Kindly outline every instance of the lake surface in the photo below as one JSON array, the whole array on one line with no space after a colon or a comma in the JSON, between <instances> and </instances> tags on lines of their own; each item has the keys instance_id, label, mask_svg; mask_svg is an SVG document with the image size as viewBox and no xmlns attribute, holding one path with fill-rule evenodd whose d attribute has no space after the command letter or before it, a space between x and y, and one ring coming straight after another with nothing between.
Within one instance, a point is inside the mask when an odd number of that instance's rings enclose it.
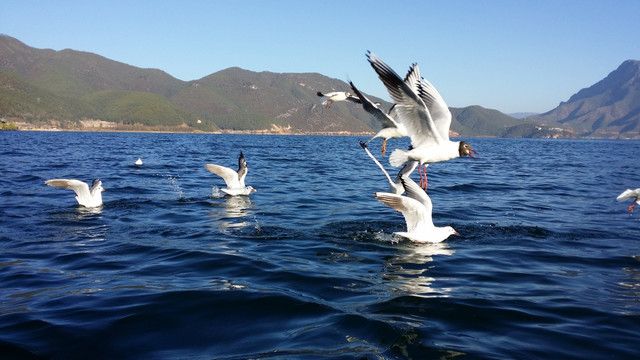
<instances>
[{"instance_id":1,"label":"lake surface","mask_svg":"<svg viewBox=\"0 0 640 360\"><path fill-rule=\"evenodd\" d=\"M640 141L467 139L479 153L478 160L458 159L429 166L429 192L434 204L434 222L439 226L452 225L461 235L436 245L416 244L391 235L406 228L402 215L376 201L372 193L388 189L385 177L358 145L359 137L120 133L0 132L0 354L5 358L98 359L478 359L625 359L640 358L640 208L630 214L615 198L623 189L640 187ZM222 180L204 168L205 162L235 167L241 149L250 167L246 182L258 190L249 197L221 197ZM89 182L96 177L104 181L104 207L92 211L78 206L72 191L45 186L44 179L74 178ZM407 146L408 142L389 140L388 149ZM380 142L372 142L369 149L380 158ZM145 165L132 165L139 156Z\"/></svg>"}]
</instances>

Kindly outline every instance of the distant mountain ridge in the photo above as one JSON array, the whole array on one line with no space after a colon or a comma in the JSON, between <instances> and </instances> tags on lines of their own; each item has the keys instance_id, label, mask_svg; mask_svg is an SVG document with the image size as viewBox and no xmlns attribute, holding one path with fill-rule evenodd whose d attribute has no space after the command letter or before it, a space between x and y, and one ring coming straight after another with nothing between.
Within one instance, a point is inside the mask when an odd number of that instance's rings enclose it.
<instances>
[{"instance_id":1,"label":"distant mountain ridge","mask_svg":"<svg viewBox=\"0 0 640 360\"><path fill-rule=\"evenodd\" d=\"M32 48L9 36L0 35L0 117L5 121L18 121L30 126L74 129L108 125L109 129L131 130L204 131L235 131L289 133L371 133L381 128L358 104L336 103L330 110L322 107L316 91L349 91L349 85L343 81L315 73L289 73L255 72L233 67L216 72L197 80L185 81L174 78L162 70L138 68L91 53L67 49L59 51ZM586 136L619 137L637 137L639 111L632 101L638 97L637 61L629 61L622 64L612 79L606 79L590 88L582 90L556 109L544 114L518 119L478 105L451 109L453 116L451 130L453 136L566 137ZM586 120L590 115L607 110L602 120ZM370 97L388 109L391 104L376 97ZM603 127L606 131L589 131L589 127L597 129Z\"/></svg>"},{"instance_id":2,"label":"distant mountain ridge","mask_svg":"<svg viewBox=\"0 0 640 360\"><path fill-rule=\"evenodd\" d=\"M280 74L265 72L257 73L237 68L226 69L195 81L181 81L160 70L138 68L90 53L66 49L59 51L32 48L4 34L0 39L0 99L0 117L19 120L42 126L50 124L60 128L75 128L82 119L97 119L116 123L142 130L146 128L161 129L176 128L184 130L216 131L221 130L255 131L328 132L370 132L378 126L361 107L338 103L331 109L322 108L316 91L348 90L348 86L345 82L316 74Z\"/></svg>"},{"instance_id":3,"label":"distant mountain ridge","mask_svg":"<svg viewBox=\"0 0 640 360\"><path fill-rule=\"evenodd\" d=\"M571 128L580 136L599 138L640 138L640 61L634 60L626 60L619 67L602 80L591 86L581 90L569 98L568 102L562 102L557 108L532 118L540 122Z\"/></svg>"},{"instance_id":4,"label":"distant mountain ridge","mask_svg":"<svg viewBox=\"0 0 640 360\"><path fill-rule=\"evenodd\" d=\"M222 70L194 81L181 81L158 69L143 69L105 58L95 54L67 49L59 51L32 48L9 36L0 36L0 112L0 117L19 120L37 126L49 126L72 129L83 126L110 123L109 128L144 130L211 131L254 131L305 133L371 133L381 128L358 104L336 103L330 110L322 107L316 91L349 91L349 84L317 73L288 73L254 72L235 67ZM513 124L513 119L505 115L490 117L485 116L486 109L475 107L464 111L460 121L453 119L452 132L463 136L499 136L506 124ZM392 104L375 97L370 97L388 109ZM483 121L473 121L480 116Z\"/></svg>"}]
</instances>

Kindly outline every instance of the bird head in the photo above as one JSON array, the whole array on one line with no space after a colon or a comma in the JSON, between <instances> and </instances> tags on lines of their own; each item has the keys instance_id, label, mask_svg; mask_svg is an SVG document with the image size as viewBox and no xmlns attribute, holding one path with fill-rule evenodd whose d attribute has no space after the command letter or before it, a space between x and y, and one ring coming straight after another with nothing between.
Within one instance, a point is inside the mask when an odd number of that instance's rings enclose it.
<instances>
[{"instance_id":1,"label":"bird head","mask_svg":"<svg viewBox=\"0 0 640 360\"><path fill-rule=\"evenodd\" d=\"M464 141L461 141L459 147L459 155L460 157L469 156L475 160L476 159L474 155L474 154L478 154L471 146L471 145Z\"/></svg>"}]
</instances>

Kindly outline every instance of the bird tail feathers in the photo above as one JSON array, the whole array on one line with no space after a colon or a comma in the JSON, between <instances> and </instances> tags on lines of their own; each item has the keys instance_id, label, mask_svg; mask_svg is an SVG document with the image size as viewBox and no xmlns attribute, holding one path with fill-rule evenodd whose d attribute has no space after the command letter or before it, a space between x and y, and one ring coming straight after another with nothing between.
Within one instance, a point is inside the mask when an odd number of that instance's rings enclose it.
<instances>
[{"instance_id":1,"label":"bird tail feathers","mask_svg":"<svg viewBox=\"0 0 640 360\"><path fill-rule=\"evenodd\" d=\"M401 149L397 149L393 151L389 157L389 161L392 166L397 167L401 166L410 160L407 151Z\"/></svg>"}]
</instances>

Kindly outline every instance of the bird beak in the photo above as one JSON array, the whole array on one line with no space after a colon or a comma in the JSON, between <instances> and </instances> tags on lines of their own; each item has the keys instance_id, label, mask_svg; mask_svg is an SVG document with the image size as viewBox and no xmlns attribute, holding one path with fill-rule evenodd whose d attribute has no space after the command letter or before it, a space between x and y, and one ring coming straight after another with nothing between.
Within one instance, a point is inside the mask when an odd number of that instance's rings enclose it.
<instances>
[{"instance_id":1,"label":"bird beak","mask_svg":"<svg viewBox=\"0 0 640 360\"><path fill-rule=\"evenodd\" d=\"M458 236L462 236L456 231L455 230L454 235Z\"/></svg>"},{"instance_id":2,"label":"bird beak","mask_svg":"<svg viewBox=\"0 0 640 360\"><path fill-rule=\"evenodd\" d=\"M476 158L473 154L479 155L478 154L474 149L470 149L469 154L469 156L475 160L476 160Z\"/></svg>"},{"instance_id":3,"label":"bird beak","mask_svg":"<svg viewBox=\"0 0 640 360\"><path fill-rule=\"evenodd\" d=\"M254 187L252 190L253 192L257 192L257 191Z\"/></svg>"},{"instance_id":4,"label":"bird beak","mask_svg":"<svg viewBox=\"0 0 640 360\"><path fill-rule=\"evenodd\" d=\"M103 193L105 191L107 190L104 188L102 188Z\"/></svg>"}]
</instances>

